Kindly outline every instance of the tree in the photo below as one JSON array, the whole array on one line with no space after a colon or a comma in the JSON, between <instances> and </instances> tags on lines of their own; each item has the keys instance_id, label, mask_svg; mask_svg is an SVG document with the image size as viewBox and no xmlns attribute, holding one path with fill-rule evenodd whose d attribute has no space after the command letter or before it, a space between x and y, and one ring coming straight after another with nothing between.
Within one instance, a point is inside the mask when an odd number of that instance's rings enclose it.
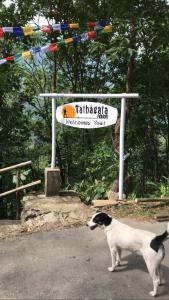
<instances>
[{"instance_id":1,"label":"tree","mask_svg":"<svg viewBox=\"0 0 169 300\"><path fill-rule=\"evenodd\" d=\"M168 58L169 54L168 47L168 3L163 0L151 1L135 0L130 1L124 0L119 2L109 0L90 2L89 0L63 1L50 0L46 3L45 1L33 1L32 6L26 1L15 0L8 9L3 7L2 19L8 25L18 24L23 26L34 17L43 15L50 22L56 23L61 22L66 23L81 22L79 31L66 30L61 34L53 31L48 35L42 34L20 40L12 40L10 36L1 44L2 56L33 46L56 42L59 46L59 51L40 56L35 56L33 61L1 66L4 74L2 81L8 82L9 75L12 81L12 85L18 93L18 99L22 99L22 109L27 118L27 129L30 135L28 150L28 155L34 157L41 170L50 161L51 125L51 108L49 99L39 100L37 96L41 92L49 91L86 92L107 92L116 93L124 91L129 92L138 92L141 96L139 100L128 100L126 108L126 152L131 154L125 164L126 193L140 195L149 194L158 189L162 176L168 176L169 156L169 129L168 71ZM83 182L83 187L90 185L93 190L101 183L100 174L105 172L104 165L113 162L113 167L116 171L118 166L117 162L119 149L119 132L120 116L116 125L111 129L104 129L97 131L78 130L57 125L57 158L62 174L63 183L72 187ZM106 19L111 21L113 28L113 34L98 35L97 39L75 45L63 45L66 38L91 29L84 27L86 21ZM116 159L111 157L106 162L103 153L108 153L111 146L111 135L113 150L117 155ZM110 167L107 176L106 188L117 177ZM9 98L5 88L1 94L2 101ZM99 149L102 154L99 158L103 157L102 162L96 160ZM99 183L95 183L93 176L89 176L90 173L99 178ZM92 164L93 160L97 164L96 170ZM119 107L119 103L115 102L115 106ZM22 124L22 119L20 114L20 124ZM62 105L60 99L57 104ZM4 130L7 124L3 124ZM23 142L20 137L19 143Z\"/></svg>"}]
</instances>

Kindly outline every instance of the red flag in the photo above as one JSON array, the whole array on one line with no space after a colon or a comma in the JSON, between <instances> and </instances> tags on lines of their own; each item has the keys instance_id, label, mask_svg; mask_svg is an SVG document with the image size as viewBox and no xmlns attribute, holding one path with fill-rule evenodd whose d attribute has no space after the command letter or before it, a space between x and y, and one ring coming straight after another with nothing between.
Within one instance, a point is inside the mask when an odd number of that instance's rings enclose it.
<instances>
[{"instance_id":1,"label":"red flag","mask_svg":"<svg viewBox=\"0 0 169 300\"><path fill-rule=\"evenodd\" d=\"M4 37L4 33L3 28L0 27L0 39L3 39Z\"/></svg>"},{"instance_id":2,"label":"red flag","mask_svg":"<svg viewBox=\"0 0 169 300\"><path fill-rule=\"evenodd\" d=\"M88 22L86 23L87 27L94 27L96 24L96 22Z\"/></svg>"},{"instance_id":3,"label":"red flag","mask_svg":"<svg viewBox=\"0 0 169 300\"><path fill-rule=\"evenodd\" d=\"M54 44L49 45L48 51L53 52L60 50L58 49L58 45L56 43L52 43Z\"/></svg>"},{"instance_id":4,"label":"red flag","mask_svg":"<svg viewBox=\"0 0 169 300\"><path fill-rule=\"evenodd\" d=\"M50 25L43 25L41 29L41 31L47 33L51 33L52 31L52 26Z\"/></svg>"},{"instance_id":5,"label":"red flag","mask_svg":"<svg viewBox=\"0 0 169 300\"><path fill-rule=\"evenodd\" d=\"M94 29L94 31L90 31L88 32L88 36L90 39L95 38L96 38L97 33Z\"/></svg>"},{"instance_id":6,"label":"red flag","mask_svg":"<svg viewBox=\"0 0 169 300\"><path fill-rule=\"evenodd\" d=\"M5 57L5 58L7 61L11 61L15 59L15 58L14 54L13 56Z\"/></svg>"}]
</instances>

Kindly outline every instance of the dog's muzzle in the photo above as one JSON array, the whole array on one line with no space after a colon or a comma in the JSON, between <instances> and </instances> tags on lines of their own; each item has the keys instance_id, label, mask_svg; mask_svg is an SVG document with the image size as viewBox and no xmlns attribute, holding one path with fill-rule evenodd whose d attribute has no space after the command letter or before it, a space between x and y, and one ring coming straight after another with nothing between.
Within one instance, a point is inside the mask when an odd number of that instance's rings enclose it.
<instances>
[{"instance_id":1,"label":"dog's muzzle","mask_svg":"<svg viewBox=\"0 0 169 300\"><path fill-rule=\"evenodd\" d=\"M93 230L99 225L96 224L92 226L91 225L90 229Z\"/></svg>"},{"instance_id":2,"label":"dog's muzzle","mask_svg":"<svg viewBox=\"0 0 169 300\"><path fill-rule=\"evenodd\" d=\"M92 224L92 225L88 223L85 225L90 228L92 230L93 230L99 225L95 224Z\"/></svg>"}]
</instances>

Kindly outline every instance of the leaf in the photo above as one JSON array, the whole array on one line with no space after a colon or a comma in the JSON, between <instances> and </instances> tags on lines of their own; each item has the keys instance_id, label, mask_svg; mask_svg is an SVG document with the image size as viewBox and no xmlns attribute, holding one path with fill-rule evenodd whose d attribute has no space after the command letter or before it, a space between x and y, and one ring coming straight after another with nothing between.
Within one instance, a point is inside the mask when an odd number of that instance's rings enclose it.
<instances>
[{"instance_id":1,"label":"leaf","mask_svg":"<svg viewBox=\"0 0 169 300\"><path fill-rule=\"evenodd\" d=\"M13 176L12 182L15 184L17 183L17 177L18 176L14 175Z\"/></svg>"}]
</instances>

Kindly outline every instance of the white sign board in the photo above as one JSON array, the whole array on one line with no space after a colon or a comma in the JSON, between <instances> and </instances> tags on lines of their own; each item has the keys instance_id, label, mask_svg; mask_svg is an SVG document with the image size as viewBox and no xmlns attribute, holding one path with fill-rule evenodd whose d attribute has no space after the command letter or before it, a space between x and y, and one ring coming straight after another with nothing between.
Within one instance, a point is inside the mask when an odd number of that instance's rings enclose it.
<instances>
[{"instance_id":1,"label":"white sign board","mask_svg":"<svg viewBox=\"0 0 169 300\"><path fill-rule=\"evenodd\" d=\"M111 106L95 102L74 102L57 107L56 114L57 121L65 125L80 128L96 128L108 126L116 123L117 119L118 113L117 109Z\"/></svg>"}]
</instances>

